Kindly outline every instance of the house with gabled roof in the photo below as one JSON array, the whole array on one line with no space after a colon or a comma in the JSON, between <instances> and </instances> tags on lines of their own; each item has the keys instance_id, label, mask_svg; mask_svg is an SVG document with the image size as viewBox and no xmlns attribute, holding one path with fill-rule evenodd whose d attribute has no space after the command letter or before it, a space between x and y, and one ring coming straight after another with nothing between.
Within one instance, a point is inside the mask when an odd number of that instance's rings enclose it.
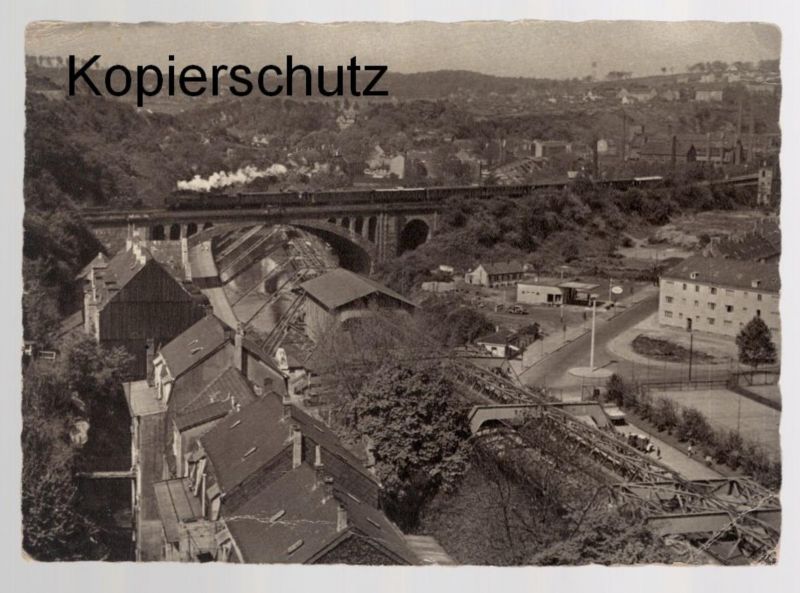
<instances>
[{"instance_id":1,"label":"house with gabled roof","mask_svg":"<svg viewBox=\"0 0 800 593\"><path fill-rule=\"evenodd\" d=\"M289 563L420 564L420 559L402 533L380 510L380 483L324 424L273 393L227 416L198 441L188 460L185 475L154 485L163 527L161 534L165 552L171 558L185 560L211 560L248 563Z\"/></svg>"},{"instance_id":2,"label":"house with gabled roof","mask_svg":"<svg viewBox=\"0 0 800 593\"><path fill-rule=\"evenodd\" d=\"M223 558L232 561L248 563L357 564L380 565L414 565L420 563L400 530L378 509L366 503L351 493L338 488L335 482L324 478L324 468L304 464L284 474L245 503L231 516L222 519L230 539L221 546Z\"/></svg>"},{"instance_id":3,"label":"house with gabled roof","mask_svg":"<svg viewBox=\"0 0 800 593\"><path fill-rule=\"evenodd\" d=\"M165 447L167 464L174 475L182 475L187 453L199 437L211 430L221 418L254 402L268 392L287 394L287 377L278 367L277 363L262 350L254 339L248 337L242 326L234 330L214 315L208 315L163 347L153 361L153 386L156 399L162 401L167 413Z\"/></svg>"},{"instance_id":4,"label":"house with gabled roof","mask_svg":"<svg viewBox=\"0 0 800 593\"><path fill-rule=\"evenodd\" d=\"M316 341L333 326L351 319L369 316L377 309L411 312L416 308L416 304L406 297L371 279L342 268L337 268L301 284L297 290L305 296L305 324L309 337Z\"/></svg>"},{"instance_id":5,"label":"house with gabled roof","mask_svg":"<svg viewBox=\"0 0 800 593\"><path fill-rule=\"evenodd\" d=\"M84 284L83 326L85 332L93 335L98 342L107 347L124 347L133 357L129 370L130 378L144 379L148 368L148 358L153 356L155 349L168 342L205 315L207 300L189 285L177 280L143 247L135 242L131 247L109 258L100 253L77 276Z\"/></svg>"},{"instance_id":6,"label":"house with gabled roof","mask_svg":"<svg viewBox=\"0 0 800 593\"><path fill-rule=\"evenodd\" d=\"M500 261L498 262L492 262L480 263L473 269L465 274L465 283L473 285L479 285L491 288L516 285L522 279L524 270L523 266L520 262L514 261Z\"/></svg>"}]
</instances>

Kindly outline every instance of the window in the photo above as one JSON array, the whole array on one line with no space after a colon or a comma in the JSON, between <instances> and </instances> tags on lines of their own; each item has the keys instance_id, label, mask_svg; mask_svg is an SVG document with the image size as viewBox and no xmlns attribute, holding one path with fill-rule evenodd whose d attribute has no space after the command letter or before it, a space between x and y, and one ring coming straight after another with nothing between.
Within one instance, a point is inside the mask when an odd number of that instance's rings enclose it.
<instances>
[{"instance_id":1,"label":"window","mask_svg":"<svg viewBox=\"0 0 800 593\"><path fill-rule=\"evenodd\" d=\"M734 309L733 305L726 305L725 308L727 313L732 313Z\"/></svg>"},{"instance_id":2,"label":"window","mask_svg":"<svg viewBox=\"0 0 800 593\"><path fill-rule=\"evenodd\" d=\"M674 299L670 296L666 296L665 299L666 302L668 303L672 303Z\"/></svg>"},{"instance_id":3,"label":"window","mask_svg":"<svg viewBox=\"0 0 800 593\"><path fill-rule=\"evenodd\" d=\"M683 282L682 287L683 290L687 290L687 285L688 284L684 283Z\"/></svg>"},{"instance_id":4,"label":"window","mask_svg":"<svg viewBox=\"0 0 800 593\"><path fill-rule=\"evenodd\" d=\"M715 310L716 304L712 302L708 302L710 303L707 303L709 310Z\"/></svg>"},{"instance_id":5,"label":"window","mask_svg":"<svg viewBox=\"0 0 800 593\"><path fill-rule=\"evenodd\" d=\"M716 287L712 287L710 288L710 292L712 295L716 295L717 293L717 289Z\"/></svg>"},{"instance_id":6,"label":"window","mask_svg":"<svg viewBox=\"0 0 800 593\"><path fill-rule=\"evenodd\" d=\"M699 307L699 302L700 301L696 300L695 299L694 304L695 307Z\"/></svg>"},{"instance_id":7,"label":"window","mask_svg":"<svg viewBox=\"0 0 800 593\"><path fill-rule=\"evenodd\" d=\"M762 301L762 294L758 293L760 294L757 294L757 299L758 301Z\"/></svg>"},{"instance_id":8,"label":"window","mask_svg":"<svg viewBox=\"0 0 800 593\"><path fill-rule=\"evenodd\" d=\"M695 285L695 292L699 292L700 291L700 287L699 285Z\"/></svg>"},{"instance_id":9,"label":"window","mask_svg":"<svg viewBox=\"0 0 800 593\"><path fill-rule=\"evenodd\" d=\"M762 310L758 309L756 311L756 316L760 318L761 316L761 311Z\"/></svg>"},{"instance_id":10,"label":"window","mask_svg":"<svg viewBox=\"0 0 800 593\"><path fill-rule=\"evenodd\" d=\"M708 320L708 323L710 325L714 325L715 323L715 318L710 317L706 319Z\"/></svg>"},{"instance_id":11,"label":"window","mask_svg":"<svg viewBox=\"0 0 800 593\"><path fill-rule=\"evenodd\" d=\"M671 311L666 311L665 309L664 313L664 317L667 318L672 318L673 316L673 312Z\"/></svg>"},{"instance_id":12,"label":"window","mask_svg":"<svg viewBox=\"0 0 800 593\"><path fill-rule=\"evenodd\" d=\"M727 320L724 320L724 324L725 326L729 326L732 325L732 322L733 321L725 319Z\"/></svg>"}]
</instances>

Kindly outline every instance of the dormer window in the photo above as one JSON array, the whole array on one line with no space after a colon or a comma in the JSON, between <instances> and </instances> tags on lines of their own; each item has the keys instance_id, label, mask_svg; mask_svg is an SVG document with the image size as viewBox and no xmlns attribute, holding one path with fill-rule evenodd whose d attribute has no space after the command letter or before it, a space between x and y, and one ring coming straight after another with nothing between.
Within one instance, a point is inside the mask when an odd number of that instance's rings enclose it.
<instances>
[{"instance_id":1,"label":"dormer window","mask_svg":"<svg viewBox=\"0 0 800 593\"><path fill-rule=\"evenodd\" d=\"M751 283L751 287L753 288L757 288L760 286L761 282L760 280L753 280Z\"/></svg>"},{"instance_id":2,"label":"dormer window","mask_svg":"<svg viewBox=\"0 0 800 593\"><path fill-rule=\"evenodd\" d=\"M690 278L694 280L695 278L696 280L699 275L699 273L695 271L690 273Z\"/></svg>"}]
</instances>

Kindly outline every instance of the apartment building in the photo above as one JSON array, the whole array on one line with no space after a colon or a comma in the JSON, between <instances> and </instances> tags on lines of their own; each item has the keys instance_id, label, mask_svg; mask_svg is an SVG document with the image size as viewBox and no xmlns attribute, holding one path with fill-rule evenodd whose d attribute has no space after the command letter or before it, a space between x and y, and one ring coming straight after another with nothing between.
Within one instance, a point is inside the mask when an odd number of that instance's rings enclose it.
<instances>
[{"instance_id":1,"label":"apartment building","mask_svg":"<svg viewBox=\"0 0 800 593\"><path fill-rule=\"evenodd\" d=\"M754 317L761 317L773 333L780 332L779 300L780 296L780 280L777 262L765 263L742 261L712 257L692 256L664 273L660 280L659 322L663 325L683 328L687 330L701 331L734 337Z\"/></svg>"}]
</instances>

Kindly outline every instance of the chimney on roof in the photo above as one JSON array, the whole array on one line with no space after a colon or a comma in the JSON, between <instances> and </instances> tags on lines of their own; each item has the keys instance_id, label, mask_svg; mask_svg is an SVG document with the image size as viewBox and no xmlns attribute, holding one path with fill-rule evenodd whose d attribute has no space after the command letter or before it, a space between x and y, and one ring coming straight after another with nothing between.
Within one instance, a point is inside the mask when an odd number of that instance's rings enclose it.
<instances>
[{"instance_id":1,"label":"chimney on roof","mask_svg":"<svg viewBox=\"0 0 800 593\"><path fill-rule=\"evenodd\" d=\"M153 338L148 338L146 342L146 378L148 386L153 386L154 382L154 366L155 346Z\"/></svg>"},{"instance_id":2,"label":"chimney on roof","mask_svg":"<svg viewBox=\"0 0 800 593\"><path fill-rule=\"evenodd\" d=\"M315 488L319 487L324 485L325 481L324 470L324 465L322 461L321 451L321 447L317 444L315 447L315 458L314 462L315 478Z\"/></svg>"},{"instance_id":3,"label":"chimney on roof","mask_svg":"<svg viewBox=\"0 0 800 593\"><path fill-rule=\"evenodd\" d=\"M244 372L244 368L243 363L244 363L243 342L245 331L244 324L238 322L234 337L234 365L239 371Z\"/></svg>"},{"instance_id":4,"label":"chimney on roof","mask_svg":"<svg viewBox=\"0 0 800 593\"><path fill-rule=\"evenodd\" d=\"M347 529L348 523L347 512L343 504L339 503L337 507L337 534Z\"/></svg>"},{"instance_id":5,"label":"chimney on roof","mask_svg":"<svg viewBox=\"0 0 800 593\"><path fill-rule=\"evenodd\" d=\"M303 436L299 427L293 425L291 434L292 444L292 469L296 469L302 464L303 458Z\"/></svg>"},{"instance_id":6,"label":"chimney on roof","mask_svg":"<svg viewBox=\"0 0 800 593\"><path fill-rule=\"evenodd\" d=\"M138 264L143 265L147 262L147 257L140 244L138 238L134 238L134 241L132 247L132 251L136 260Z\"/></svg>"}]
</instances>

